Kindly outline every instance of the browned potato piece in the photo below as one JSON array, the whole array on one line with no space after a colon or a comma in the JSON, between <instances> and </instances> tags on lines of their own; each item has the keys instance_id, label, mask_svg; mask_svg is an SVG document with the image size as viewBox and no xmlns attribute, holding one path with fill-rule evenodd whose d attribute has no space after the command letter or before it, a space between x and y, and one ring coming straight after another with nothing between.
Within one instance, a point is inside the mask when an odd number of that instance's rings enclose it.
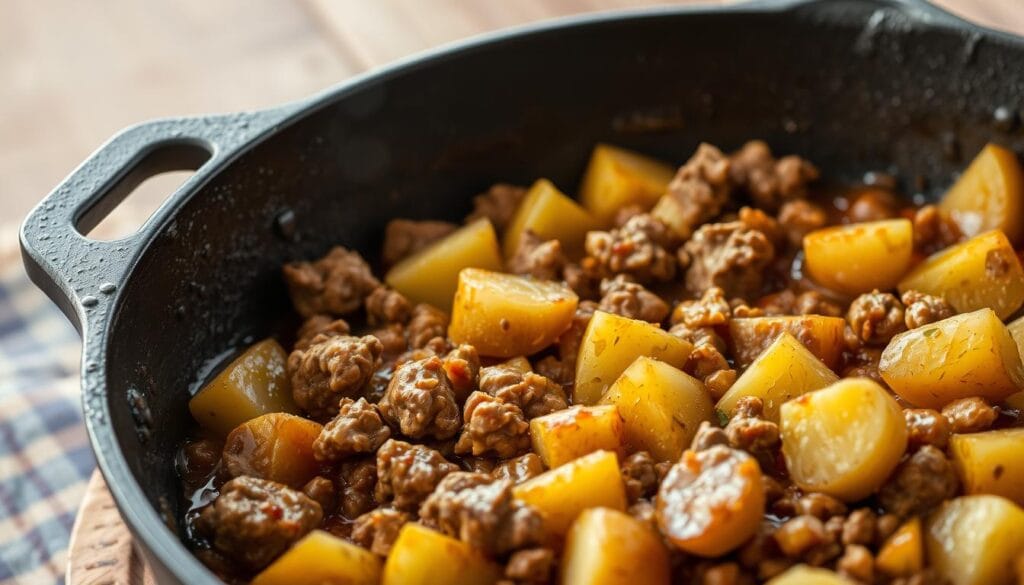
<instances>
[{"instance_id":1,"label":"browned potato piece","mask_svg":"<svg viewBox=\"0 0 1024 585\"><path fill-rule=\"evenodd\" d=\"M898 285L900 292L915 290L927 294L943 297L959 312L969 312L984 308L991 308L1001 320L1009 316L1024 303L1024 269L1008 239L1001 231L996 230L981 234L965 242L952 246L929 257L911 271Z\"/></svg>"},{"instance_id":2,"label":"browned potato piece","mask_svg":"<svg viewBox=\"0 0 1024 585\"><path fill-rule=\"evenodd\" d=\"M505 232L503 246L506 259L511 258L516 252L523 234L529 229L542 240L559 240L564 251L571 257L582 257L584 240L587 232L598 228L598 224L587 210L562 193L548 179L539 179L531 187L517 210Z\"/></svg>"},{"instance_id":3,"label":"browned potato piece","mask_svg":"<svg viewBox=\"0 0 1024 585\"><path fill-rule=\"evenodd\" d=\"M252 580L251 585L318 585L333 584L356 585L376 585L380 582L382 565L381 560L371 552L321 530L314 530L299 541Z\"/></svg>"},{"instance_id":4,"label":"browned potato piece","mask_svg":"<svg viewBox=\"0 0 1024 585\"><path fill-rule=\"evenodd\" d=\"M1015 154L1002 146L990 143L981 150L954 185L947 191L940 204L940 209L949 213L964 234L973 236L985 231L995 229L1002 230L1014 244L1021 244L1024 234L1024 174Z\"/></svg>"},{"instance_id":5,"label":"browned potato piece","mask_svg":"<svg viewBox=\"0 0 1024 585\"><path fill-rule=\"evenodd\" d=\"M595 148L586 171L580 191L580 197L583 204L601 223L609 224L618 210L625 206L638 205L648 210L666 190L675 173L675 169L670 165L628 150L604 144L598 144Z\"/></svg>"},{"instance_id":6,"label":"browned potato piece","mask_svg":"<svg viewBox=\"0 0 1024 585\"><path fill-rule=\"evenodd\" d=\"M660 538L652 529L625 513L607 508L591 508L581 513L570 529L562 559L561 585L668 585L670 581L670 569L668 553Z\"/></svg>"},{"instance_id":7,"label":"browned potato piece","mask_svg":"<svg viewBox=\"0 0 1024 585\"><path fill-rule=\"evenodd\" d=\"M540 456L546 467L553 468L595 451L604 450L620 452L623 444L623 421L615 405L601 406L582 406L578 405L530 420L530 433L534 452Z\"/></svg>"},{"instance_id":8,"label":"browned potato piece","mask_svg":"<svg viewBox=\"0 0 1024 585\"><path fill-rule=\"evenodd\" d=\"M500 579L502 574L500 567L486 558L480 551L468 544L417 524L410 522L403 526L385 562L381 585L435 585L440 583L455 585L492 585Z\"/></svg>"},{"instance_id":9,"label":"browned potato piece","mask_svg":"<svg viewBox=\"0 0 1024 585\"><path fill-rule=\"evenodd\" d=\"M733 319L730 323L731 348L737 367L745 368L754 362L783 331L788 332L830 368L836 368L845 345L843 335L845 320L841 318L816 315L763 317Z\"/></svg>"},{"instance_id":10,"label":"browned potato piece","mask_svg":"<svg viewBox=\"0 0 1024 585\"><path fill-rule=\"evenodd\" d=\"M997 404L1024 387L1024 373L1018 348L1008 330L992 310L982 309L969 313L962 314L902 333L893 338L882 354L879 365L881 376L894 391L911 404L924 407L939 409L956 399L979 396Z\"/></svg>"},{"instance_id":11,"label":"browned potato piece","mask_svg":"<svg viewBox=\"0 0 1024 585\"><path fill-rule=\"evenodd\" d=\"M301 487L318 473L319 465L314 457L312 445L322 430L322 425L302 417L285 413L269 413L241 424L227 436L223 451L223 460L231 476L247 475L283 483L293 487Z\"/></svg>"},{"instance_id":12,"label":"browned potato piece","mask_svg":"<svg viewBox=\"0 0 1024 585\"><path fill-rule=\"evenodd\" d=\"M203 427L223 436L245 421L270 412L297 412L286 373L287 354L275 339L266 339L252 346L232 362L190 400L189 409L194 419Z\"/></svg>"},{"instance_id":13,"label":"browned potato piece","mask_svg":"<svg viewBox=\"0 0 1024 585\"><path fill-rule=\"evenodd\" d=\"M924 540L919 517L913 517L905 523L887 539L877 555L876 566L882 573L891 577L908 577L922 570L924 561Z\"/></svg>"},{"instance_id":14,"label":"browned potato piece","mask_svg":"<svg viewBox=\"0 0 1024 585\"><path fill-rule=\"evenodd\" d=\"M560 283L478 269L468 268L460 272L448 336L457 344L465 343L475 346L481 355L504 358L533 354L553 343L571 324L579 299L571 289Z\"/></svg>"},{"instance_id":15,"label":"browned potato piece","mask_svg":"<svg viewBox=\"0 0 1024 585\"><path fill-rule=\"evenodd\" d=\"M931 566L937 570L940 577L955 585L1009 585L1014 582L1013 563L1024 550L1024 510L1005 498L989 495L970 495L948 501L928 518L926 530L927 557Z\"/></svg>"},{"instance_id":16,"label":"browned potato piece","mask_svg":"<svg viewBox=\"0 0 1024 585\"><path fill-rule=\"evenodd\" d=\"M830 570L821 568L813 567L801 564L793 567L768 581L767 585L855 585L855 583Z\"/></svg>"},{"instance_id":17,"label":"browned potato piece","mask_svg":"<svg viewBox=\"0 0 1024 585\"><path fill-rule=\"evenodd\" d=\"M805 268L815 281L833 290L853 295L869 292L874 289L884 290L893 288L910 266L913 250L913 233L911 221L907 219L886 220L829 227L809 233L804 238Z\"/></svg>"},{"instance_id":18,"label":"browned potato piece","mask_svg":"<svg viewBox=\"0 0 1024 585\"><path fill-rule=\"evenodd\" d=\"M1005 497L1024 507L1024 428L1012 428L979 433L953 435L950 444L953 461L958 471L965 492L971 494L991 494Z\"/></svg>"}]
</instances>

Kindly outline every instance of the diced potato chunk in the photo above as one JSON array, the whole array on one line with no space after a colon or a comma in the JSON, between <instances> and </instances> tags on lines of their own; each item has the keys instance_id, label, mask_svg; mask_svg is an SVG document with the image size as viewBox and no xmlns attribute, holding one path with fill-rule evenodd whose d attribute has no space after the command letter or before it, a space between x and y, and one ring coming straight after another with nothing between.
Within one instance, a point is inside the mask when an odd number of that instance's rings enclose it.
<instances>
[{"instance_id":1,"label":"diced potato chunk","mask_svg":"<svg viewBox=\"0 0 1024 585\"><path fill-rule=\"evenodd\" d=\"M1024 317L1021 317L1007 324L1007 328L1018 347L1020 353L1024 357Z\"/></svg>"},{"instance_id":2,"label":"diced potato chunk","mask_svg":"<svg viewBox=\"0 0 1024 585\"><path fill-rule=\"evenodd\" d=\"M838 376L788 332L783 331L775 340L744 372L717 403L716 408L729 417L740 398L752 396L762 399L764 406L763 418L778 423L779 409L782 403L808 392L826 387L838 380Z\"/></svg>"},{"instance_id":3,"label":"diced potato chunk","mask_svg":"<svg viewBox=\"0 0 1024 585\"><path fill-rule=\"evenodd\" d=\"M577 360L573 403L589 405L596 403L608 388L637 357L645 356L654 358L681 369L692 351L692 344L663 330L657 325L597 310L589 323L581 342Z\"/></svg>"},{"instance_id":4,"label":"diced potato chunk","mask_svg":"<svg viewBox=\"0 0 1024 585\"><path fill-rule=\"evenodd\" d=\"M638 205L648 210L666 190L675 173L675 169L670 165L628 150L604 144L598 144L594 150L584 176L580 192L582 204L600 221L609 225L618 209L630 205Z\"/></svg>"},{"instance_id":5,"label":"diced potato chunk","mask_svg":"<svg viewBox=\"0 0 1024 585\"><path fill-rule=\"evenodd\" d=\"M380 582L382 565L381 560L373 553L321 530L315 530L300 540L281 556L252 580L251 585L316 585L333 584L356 585L376 585Z\"/></svg>"},{"instance_id":6,"label":"diced potato chunk","mask_svg":"<svg viewBox=\"0 0 1024 585\"><path fill-rule=\"evenodd\" d=\"M701 422L714 420L714 409L702 382L674 367L658 360L646 357L639 357L629 366L602 397L600 403L616 405L624 421L625 444L630 451L645 450L661 461L676 461L691 442Z\"/></svg>"},{"instance_id":7,"label":"diced potato chunk","mask_svg":"<svg viewBox=\"0 0 1024 585\"><path fill-rule=\"evenodd\" d=\"M285 413L270 413L245 422L230 433L225 442L222 456L228 470L233 476L248 475L278 482L299 488L317 474L319 465L314 457L312 445L323 428L320 424L302 417Z\"/></svg>"},{"instance_id":8,"label":"diced potato chunk","mask_svg":"<svg viewBox=\"0 0 1024 585\"><path fill-rule=\"evenodd\" d=\"M904 452L907 442L907 431L902 409L892 396L876 382L866 378L846 378L826 388L808 393L783 404L780 413L782 448L790 474L795 483L805 490L825 493L848 502L860 500L877 490L896 466Z\"/></svg>"},{"instance_id":9,"label":"diced potato chunk","mask_svg":"<svg viewBox=\"0 0 1024 585\"><path fill-rule=\"evenodd\" d=\"M884 574L894 578L899 577L908 577L922 570L924 561L924 542L920 519L914 516L888 538L880 550L876 559L876 567Z\"/></svg>"},{"instance_id":10,"label":"diced potato chunk","mask_svg":"<svg viewBox=\"0 0 1024 585\"><path fill-rule=\"evenodd\" d=\"M855 585L855 582L849 580L830 570L821 568L807 566L801 564L793 567L768 581L767 585Z\"/></svg>"},{"instance_id":11,"label":"diced potato chunk","mask_svg":"<svg viewBox=\"0 0 1024 585\"><path fill-rule=\"evenodd\" d=\"M492 585L500 579L502 574L500 567L487 559L479 550L468 544L415 523L407 523L402 528L385 562L382 585L433 585L441 583L456 585Z\"/></svg>"},{"instance_id":12,"label":"diced potato chunk","mask_svg":"<svg viewBox=\"0 0 1024 585\"><path fill-rule=\"evenodd\" d=\"M979 433L954 435L951 440L951 453L966 493L973 494L991 494L1005 497L1024 507L1024 428L1009 429L995 430Z\"/></svg>"},{"instance_id":13,"label":"diced potato chunk","mask_svg":"<svg viewBox=\"0 0 1024 585\"><path fill-rule=\"evenodd\" d=\"M958 315L902 333L894 337L882 353L879 365L880 375L894 391L910 403L919 406L939 409L955 399L979 396L998 403L1024 387L1024 369L1017 346L1007 329L991 309L980 310Z\"/></svg>"},{"instance_id":14,"label":"diced potato chunk","mask_svg":"<svg viewBox=\"0 0 1024 585\"><path fill-rule=\"evenodd\" d=\"M1024 174L1015 154L1006 148L990 143L982 149L957 181L944 196L939 207L950 214L962 232L971 237L987 230L1001 229L1014 244L1021 244L1024 233Z\"/></svg>"},{"instance_id":15,"label":"diced potato chunk","mask_svg":"<svg viewBox=\"0 0 1024 585\"><path fill-rule=\"evenodd\" d=\"M524 233L529 230L543 240L558 240L569 257L582 257L584 240L587 232L598 227L597 223L587 210L562 193L549 180L541 179L533 184L512 219L504 235L504 253L506 259L511 258L519 247L519 243Z\"/></svg>"},{"instance_id":16,"label":"diced potato chunk","mask_svg":"<svg viewBox=\"0 0 1024 585\"><path fill-rule=\"evenodd\" d=\"M503 264L496 234L488 219L480 219L461 228L413 255L404 259L389 270L385 277L386 283L415 303L428 303L446 311L451 308L458 283L459 273L465 268L471 267L500 271Z\"/></svg>"},{"instance_id":17,"label":"diced potato chunk","mask_svg":"<svg viewBox=\"0 0 1024 585\"><path fill-rule=\"evenodd\" d=\"M941 577L956 585L1008 585L1014 582L1013 562L1024 550L1024 510L1005 498L989 495L972 495L960 497L945 503L929 517L926 529L927 555L930 565L936 569Z\"/></svg>"},{"instance_id":18,"label":"diced potato chunk","mask_svg":"<svg viewBox=\"0 0 1024 585\"><path fill-rule=\"evenodd\" d=\"M754 362L783 331L788 332L830 368L836 368L845 345L843 335L845 320L841 318L816 315L798 316L759 317L732 319L730 323L731 346L736 365L741 368L745 368Z\"/></svg>"},{"instance_id":19,"label":"diced potato chunk","mask_svg":"<svg viewBox=\"0 0 1024 585\"><path fill-rule=\"evenodd\" d=\"M630 516L619 511L605 508L592 508L581 513L570 529L562 559L561 585L668 585L670 581L670 568L668 554L661 540L653 530Z\"/></svg>"},{"instance_id":20,"label":"diced potato chunk","mask_svg":"<svg viewBox=\"0 0 1024 585\"><path fill-rule=\"evenodd\" d=\"M805 258L804 267L815 281L831 289L851 295L861 294L876 289L884 290L893 288L909 268L913 250L913 233L911 221L907 219L886 220L829 227L809 233L802 239Z\"/></svg>"},{"instance_id":21,"label":"diced potato chunk","mask_svg":"<svg viewBox=\"0 0 1024 585\"><path fill-rule=\"evenodd\" d=\"M474 345L481 355L505 358L532 354L552 344L571 325L578 301L577 295L565 284L467 267L459 275L449 332L450 338L457 344L464 343Z\"/></svg>"},{"instance_id":22,"label":"diced potato chunk","mask_svg":"<svg viewBox=\"0 0 1024 585\"><path fill-rule=\"evenodd\" d=\"M900 292L915 290L927 294L943 297L959 312L968 312L990 307L1000 319L1008 318L1024 301L1024 271L1015 252L1006 236L1000 231L991 231L979 235L965 242L949 247L929 257L911 271L898 285Z\"/></svg>"},{"instance_id":23,"label":"diced potato chunk","mask_svg":"<svg viewBox=\"0 0 1024 585\"><path fill-rule=\"evenodd\" d=\"M627 505L625 490L620 473L616 453L609 451L597 451L553 469L516 486L513 491L514 497L534 507L544 515L546 529L554 535L564 535L577 517L586 509L600 506L622 511Z\"/></svg>"},{"instance_id":24,"label":"diced potato chunk","mask_svg":"<svg viewBox=\"0 0 1024 585\"><path fill-rule=\"evenodd\" d=\"M245 421L270 412L298 412L293 400L286 370L287 354L275 339L266 339L252 346L232 362L190 400L189 409L194 419L202 426L223 436Z\"/></svg>"},{"instance_id":25,"label":"diced potato chunk","mask_svg":"<svg viewBox=\"0 0 1024 585\"><path fill-rule=\"evenodd\" d=\"M623 440L623 421L615 405L601 406L582 406L578 405L530 420L530 432L533 448L548 468L553 468L598 450L621 451Z\"/></svg>"}]
</instances>

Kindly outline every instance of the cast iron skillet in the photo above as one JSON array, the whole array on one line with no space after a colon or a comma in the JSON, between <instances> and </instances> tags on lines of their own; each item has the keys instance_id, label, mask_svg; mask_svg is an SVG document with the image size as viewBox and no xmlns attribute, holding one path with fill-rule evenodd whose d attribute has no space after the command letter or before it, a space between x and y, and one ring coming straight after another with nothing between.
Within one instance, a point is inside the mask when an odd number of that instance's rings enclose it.
<instances>
[{"instance_id":1,"label":"cast iron skillet","mask_svg":"<svg viewBox=\"0 0 1024 585\"><path fill-rule=\"evenodd\" d=\"M373 254L389 217L460 218L469 208L470 196L497 180L525 183L543 175L572 192L593 143L605 140L675 161L684 161L701 139L731 150L750 137L762 137L778 150L806 155L833 177L857 178L866 170L892 170L911 181L906 188L925 197L944 184L987 139L1022 151L1024 139L1015 122L1024 96L1024 40L971 25L918 0L770 0L717 8L685 7L580 17L493 35L418 57L350 81L308 99L268 111L150 122L124 130L92 155L27 217L21 235L24 260L31 278L61 307L83 336L82 383L84 414L97 460L121 512L162 582L204 584L217 582L183 546L177 533L181 502L172 460L190 422L186 401L214 357L278 330L290 311L278 267L289 259L315 257L337 242ZM142 179L162 169L199 169L134 235L107 243L82 237Z\"/></svg>"}]
</instances>

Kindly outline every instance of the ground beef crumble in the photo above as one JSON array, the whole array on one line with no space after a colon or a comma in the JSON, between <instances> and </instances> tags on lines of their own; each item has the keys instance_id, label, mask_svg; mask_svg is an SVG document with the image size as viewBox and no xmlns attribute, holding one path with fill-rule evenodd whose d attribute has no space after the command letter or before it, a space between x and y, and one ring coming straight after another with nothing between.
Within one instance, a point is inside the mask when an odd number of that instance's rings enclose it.
<instances>
[{"instance_id":1,"label":"ground beef crumble","mask_svg":"<svg viewBox=\"0 0 1024 585\"><path fill-rule=\"evenodd\" d=\"M320 340L317 336L329 337L348 336L351 330L348 322L343 319L321 314L310 317L303 322L296 335L296 340L293 350L304 350L314 343L314 339Z\"/></svg>"},{"instance_id":2,"label":"ground beef crumble","mask_svg":"<svg viewBox=\"0 0 1024 585\"><path fill-rule=\"evenodd\" d=\"M339 402L339 413L325 425L313 444L313 453L317 460L323 462L334 462L351 455L359 453L374 453L391 435L390 428L385 425L377 405L369 403L363 398L356 400L345 398Z\"/></svg>"},{"instance_id":3,"label":"ground beef crumble","mask_svg":"<svg viewBox=\"0 0 1024 585\"><path fill-rule=\"evenodd\" d=\"M295 262L285 265L283 269L284 278L288 286L295 309L301 316L310 317L319 314L328 314L340 316L356 311L362 306L365 298L380 284L360 254L339 246L331 249L329 253L315 262Z\"/></svg>"},{"instance_id":4,"label":"ground beef crumble","mask_svg":"<svg viewBox=\"0 0 1024 585\"><path fill-rule=\"evenodd\" d=\"M396 368L385 393L379 404L380 412L388 422L406 436L414 438L432 437L438 439L446 439L455 435L461 426L460 413L454 390L444 369L444 362L435 356L405 363Z\"/></svg>"},{"instance_id":5,"label":"ground beef crumble","mask_svg":"<svg viewBox=\"0 0 1024 585\"><path fill-rule=\"evenodd\" d=\"M765 271L775 256L774 246L763 233L748 228L740 222L707 224L699 228L684 246L692 261L685 277L685 286L691 294L698 295L712 287L721 287L726 297L754 298L759 294L763 283Z\"/></svg>"},{"instance_id":6,"label":"ground beef crumble","mask_svg":"<svg viewBox=\"0 0 1024 585\"><path fill-rule=\"evenodd\" d=\"M676 272L676 259L670 251L672 237L664 224L647 214L640 214L629 219L624 226L608 231L592 231L586 235L585 248L588 255L584 260L584 269L595 276L611 278L621 273L627 274L639 283L662 282L672 280Z\"/></svg>"},{"instance_id":7,"label":"ground beef crumble","mask_svg":"<svg viewBox=\"0 0 1024 585\"><path fill-rule=\"evenodd\" d=\"M443 340L446 336L450 317L443 311L429 304L421 303L414 306L407 328L408 346L414 349L424 348L435 339L439 338Z\"/></svg>"},{"instance_id":8,"label":"ground beef crumble","mask_svg":"<svg viewBox=\"0 0 1024 585\"><path fill-rule=\"evenodd\" d=\"M954 316L956 312L944 298L924 294L914 290L909 290L902 295L901 300L905 308L905 322L907 329L913 329L941 320Z\"/></svg>"},{"instance_id":9,"label":"ground beef crumble","mask_svg":"<svg viewBox=\"0 0 1024 585\"><path fill-rule=\"evenodd\" d=\"M998 417L998 411L987 403L982 397L970 397L956 400L943 407L942 414L949 423L951 432L959 434L964 433L975 433L987 430L991 427Z\"/></svg>"},{"instance_id":10,"label":"ground beef crumble","mask_svg":"<svg viewBox=\"0 0 1024 585\"><path fill-rule=\"evenodd\" d=\"M759 140L754 140L746 143L736 152L731 155L729 171L732 182L748 194L758 207L768 210L776 210L783 202L806 197L808 184L818 179L820 173L813 164L799 157L790 155L776 160L767 144Z\"/></svg>"},{"instance_id":11,"label":"ground beef crumble","mask_svg":"<svg viewBox=\"0 0 1024 585\"><path fill-rule=\"evenodd\" d=\"M346 335L330 337L321 335L314 338L307 348L294 350L287 360L294 402L314 419L325 420L338 412L338 403L341 398L357 396L380 366L383 347L379 340L372 336L355 337Z\"/></svg>"},{"instance_id":12,"label":"ground beef crumble","mask_svg":"<svg viewBox=\"0 0 1024 585\"><path fill-rule=\"evenodd\" d=\"M494 185L487 191L475 197L473 201L474 209L466 218L467 223L482 218L488 219L498 231L504 231L527 192L525 188L508 184L500 183Z\"/></svg>"},{"instance_id":13,"label":"ground beef crumble","mask_svg":"<svg viewBox=\"0 0 1024 585\"><path fill-rule=\"evenodd\" d=\"M878 494L879 501L884 509L902 517L926 513L944 500L955 496L959 483L953 465L942 451L929 445L922 447L897 467L892 476Z\"/></svg>"},{"instance_id":14,"label":"ground beef crumble","mask_svg":"<svg viewBox=\"0 0 1024 585\"><path fill-rule=\"evenodd\" d=\"M906 330L904 308L900 300L890 293L884 293L874 290L873 292L860 295L851 303L847 316L847 320L854 333L865 343L876 345L886 345L893 336Z\"/></svg>"},{"instance_id":15,"label":"ground beef crumble","mask_svg":"<svg viewBox=\"0 0 1024 585\"><path fill-rule=\"evenodd\" d=\"M352 541L379 556L384 557L388 555L402 527L413 519L411 515L405 512L389 508L379 508L358 516L353 522L351 534Z\"/></svg>"},{"instance_id":16,"label":"ground beef crumble","mask_svg":"<svg viewBox=\"0 0 1024 585\"><path fill-rule=\"evenodd\" d=\"M369 325L376 326L397 323L404 324L409 320L412 308L408 300L400 293L390 288L381 286L373 290L365 299L365 309Z\"/></svg>"},{"instance_id":17,"label":"ground beef crumble","mask_svg":"<svg viewBox=\"0 0 1024 585\"><path fill-rule=\"evenodd\" d=\"M422 501L432 492L440 481L447 475L458 470L456 465L446 460L440 452L422 445L415 445L393 439L390 439L381 446L376 455L377 467L376 500L381 503L390 502L397 510L416 511Z\"/></svg>"},{"instance_id":18,"label":"ground beef crumble","mask_svg":"<svg viewBox=\"0 0 1024 585\"><path fill-rule=\"evenodd\" d=\"M602 297L597 309L631 318L656 323L660 323L668 316L669 310L668 304L659 296L637 283L629 281L627 277L620 275L613 279L604 279L600 286Z\"/></svg>"},{"instance_id":19,"label":"ground beef crumble","mask_svg":"<svg viewBox=\"0 0 1024 585\"><path fill-rule=\"evenodd\" d=\"M382 260L385 266L391 266L453 232L459 226L448 222L427 220L423 221L418 221L403 219L390 220L385 229L384 242L382 248Z\"/></svg>"},{"instance_id":20,"label":"ground beef crumble","mask_svg":"<svg viewBox=\"0 0 1024 585\"><path fill-rule=\"evenodd\" d=\"M465 423L460 437L454 448L457 453L470 453L475 456L489 454L501 457L515 457L530 449L529 423L518 404L504 401L485 392L477 391L470 395L465 404L464 415Z\"/></svg>"},{"instance_id":21,"label":"ground beef crumble","mask_svg":"<svg viewBox=\"0 0 1024 585\"><path fill-rule=\"evenodd\" d=\"M658 205L670 205L673 209L673 215L679 219L673 226L677 231L676 235L681 238L688 238L699 225L717 217L729 200L732 188L730 177L730 161L718 148L706 143L701 143L691 158L679 168L675 176L668 186L664 201Z\"/></svg>"},{"instance_id":22,"label":"ground beef crumble","mask_svg":"<svg viewBox=\"0 0 1024 585\"><path fill-rule=\"evenodd\" d=\"M508 272L515 274L528 275L541 280L559 280L565 268L567 261L560 242L554 239L545 241L539 238L534 232L528 230L522 234L517 249L506 265Z\"/></svg>"}]
</instances>

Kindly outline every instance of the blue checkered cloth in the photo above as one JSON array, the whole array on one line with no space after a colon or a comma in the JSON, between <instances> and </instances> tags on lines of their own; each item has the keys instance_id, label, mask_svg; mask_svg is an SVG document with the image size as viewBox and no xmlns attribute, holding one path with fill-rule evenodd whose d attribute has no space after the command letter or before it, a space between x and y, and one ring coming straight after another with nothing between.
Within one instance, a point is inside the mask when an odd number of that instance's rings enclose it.
<instances>
[{"instance_id":1,"label":"blue checkered cloth","mask_svg":"<svg viewBox=\"0 0 1024 585\"><path fill-rule=\"evenodd\" d=\"M78 370L80 357L80 342L76 332L59 311L26 277L17 250L17 238L13 228L0 232L0 585L34 585L50 583L63 583L69 539L76 512L95 464L81 417Z\"/></svg>"}]
</instances>

